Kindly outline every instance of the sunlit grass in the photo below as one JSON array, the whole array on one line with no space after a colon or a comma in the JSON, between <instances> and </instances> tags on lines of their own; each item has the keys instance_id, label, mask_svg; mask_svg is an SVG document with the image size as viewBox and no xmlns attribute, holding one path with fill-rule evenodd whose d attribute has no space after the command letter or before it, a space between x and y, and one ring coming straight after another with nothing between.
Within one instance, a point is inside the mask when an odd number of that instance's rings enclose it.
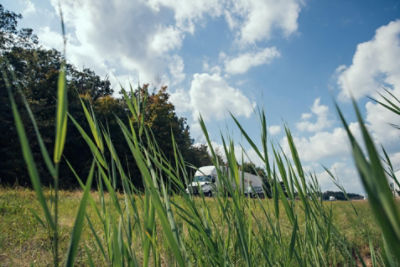
<instances>
[{"instance_id":1,"label":"sunlit grass","mask_svg":"<svg viewBox=\"0 0 400 267\"><path fill-rule=\"evenodd\" d=\"M130 175L123 166L108 129L97 121L94 112L82 100L82 105L90 131L86 133L83 128L67 111L65 73L61 70L58 88L55 145L52 161L45 146L41 146L41 153L49 173L54 179L52 189L43 190L36 166L9 83L8 88L17 130L34 191L18 190L1 190L1 229L10 229L2 232L0 239L2 251L1 260L11 264L61 265L72 266L78 264L94 266L102 265L125 266L169 266L173 265L186 266L291 266L378 265L397 266L400 255L400 217L398 208L389 189L381 159L355 105L364 140L365 153L353 137L340 110L338 112L352 144L353 156L365 189L369 197L369 206L365 202L323 203L317 176L304 172L301 159L289 129L285 129L289 150L288 155L268 139L266 115L260 110L260 140L252 140L236 118L232 117L238 129L263 163L272 192L272 199L249 199L245 197L239 185L243 175L235 151L236 146L230 136L220 135L226 160L226 168L221 167L204 122L200 117L200 124L210 149L222 188L213 198L193 197L184 191L191 178L187 172L187 166L173 137L174 161L167 160L160 150L151 130L143 122L143 109L147 99L124 92L124 100L130 112L128 125L117 119L127 145L140 171L140 177L132 177L143 181L143 189L134 188ZM58 169L65 143L67 125L77 128L94 156L89 174L84 178L70 166L83 192L62 192L58 190L60 179ZM25 100L25 105L34 126L36 122ZM43 143L39 130L35 128L39 144ZM90 192L94 180L96 185L95 192Z\"/></svg>"},{"instance_id":2,"label":"sunlit grass","mask_svg":"<svg viewBox=\"0 0 400 267\"><path fill-rule=\"evenodd\" d=\"M30 209L34 209L40 214L40 207L35 198L35 193L29 189L19 188L1 188L0 193L0 228L4 230L0 234L0 262L8 267L17 265L26 266L31 263L40 266L52 264L52 258L46 230L31 216ZM354 201L353 203L359 212L362 220L355 215L349 202L334 201L336 202L325 202L324 207L328 209L332 204L334 212L333 222L348 239L350 244L359 250L366 260L369 256L368 237L366 232L368 231L376 247L380 246L380 235L379 228L374 222L372 213L366 201ZM69 234L72 229L78 206L83 193L81 190L74 191L60 191L59 213L60 235L60 251L64 251L68 248ZM88 260L85 245L91 252L93 260L96 265L105 264L104 259L99 256L101 252L95 245L95 241L87 224L85 224L75 264L84 266ZM87 213L91 219L98 234L102 232L101 225L93 209L88 206ZM256 200L249 200L252 213L261 220L263 220L262 211ZM205 200L209 207L213 216L217 217L219 214L213 198ZM288 238L290 234L290 224L285 216L281 217L282 228L289 231L283 233ZM273 201L265 198L261 203L268 212L272 212ZM191 241L187 230L187 226L182 222L183 231L186 241L189 245ZM92 191L92 196L98 206L100 206L99 196L98 192ZM160 257L166 261L170 255L168 250L164 250ZM107 193L105 197L108 208L113 208ZM178 203L184 201L181 197L177 196L172 198ZM123 205L123 194L118 194L119 202ZM228 229L221 226L219 230L226 234ZM132 244L138 250L142 250L139 243ZM48 197L51 193L45 188L44 193ZM196 198L195 202L202 202L201 198ZM142 213L144 207L139 207L139 212ZM139 201L142 196L134 196ZM253 226L256 230L257 226L254 221ZM139 253L138 259L142 258Z\"/></svg>"}]
</instances>

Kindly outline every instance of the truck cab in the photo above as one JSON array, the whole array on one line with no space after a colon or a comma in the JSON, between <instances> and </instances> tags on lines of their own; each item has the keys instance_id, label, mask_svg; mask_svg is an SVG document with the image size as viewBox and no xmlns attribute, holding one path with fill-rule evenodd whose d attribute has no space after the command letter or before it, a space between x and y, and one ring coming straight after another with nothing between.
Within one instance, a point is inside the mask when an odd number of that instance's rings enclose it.
<instances>
[{"instance_id":1,"label":"truck cab","mask_svg":"<svg viewBox=\"0 0 400 267\"><path fill-rule=\"evenodd\" d=\"M215 167L216 166L205 166L198 169L195 174L193 180L188 186L186 189L187 194L188 193L195 194L200 194L200 189L204 194L206 196L212 196L216 191L216 187L215 183L217 178L217 171Z\"/></svg>"}]
</instances>

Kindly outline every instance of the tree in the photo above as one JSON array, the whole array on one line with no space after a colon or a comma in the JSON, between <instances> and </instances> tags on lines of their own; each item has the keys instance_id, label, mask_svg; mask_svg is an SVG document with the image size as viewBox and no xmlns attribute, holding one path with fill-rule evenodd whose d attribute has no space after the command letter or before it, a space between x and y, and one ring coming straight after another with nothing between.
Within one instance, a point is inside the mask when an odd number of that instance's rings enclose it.
<instances>
[{"instance_id":1,"label":"tree","mask_svg":"<svg viewBox=\"0 0 400 267\"><path fill-rule=\"evenodd\" d=\"M264 177L266 177L266 173L264 169L255 165L254 163L250 162L244 162L242 166L241 167L243 171L259 176L263 178Z\"/></svg>"},{"instance_id":2,"label":"tree","mask_svg":"<svg viewBox=\"0 0 400 267\"><path fill-rule=\"evenodd\" d=\"M0 4L0 49L2 52L9 49L13 47L19 47L30 48L36 45L38 42L37 36L33 34L33 30L28 28L24 28L19 30L17 28L18 20L22 19L22 15L11 11L5 10L2 4Z\"/></svg>"},{"instance_id":3,"label":"tree","mask_svg":"<svg viewBox=\"0 0 400 267\"><path fill-rule=\"evenodd\" d=\"M18 30L17 25L18 21L22 16L6 10L0 4L0 67L5 76L0 75L0 99L2 104L0 108L0 130L2 134L0 138L0 183L11 184L17 182L22 185L29 185L30 181L24 167L18 138L16 133L8 95L6 83L10 83L10 87L16 100L36 162L44 184L48 184L52 179L47 173L42 160L36 137L32 125L22 102L21 93L24 95L34 115L45 144L49 151L52 151L54 136L54 117L56 106L58 74L63 58L61 53L55 50L48 50L37 46L37 38L32 34L32 30L28 29ZM79 122L83 125L85 120L78 96L83 94L93 102L112 93L109 81L102 79L89 69L79 70L67 63L66 67L68 80L69 113ZM76 129L71 126L68 130L65 153L66 158L70 160L78 170L86 170L92 156L89 150ZM77 185L64 162L59 169L62 174L66 174L61 186Z\"/></svg>"},{"instance_id":4,"label":"tree","mask_svg":"<svg viewBox=\"0 0 400 267\"><path fill-rule=\"evenodd\" d=\"M94 73L96 72L86 68L81 71L76 70L73 67L70 71L70 76L69 83L72 88L76 89L78 93L82 96L90 97L94 101L101 97L108 96L112 95L113 91L110 83L108 79L102 79Z\"/></svg>"},{"instance_id":5,"label":"tree","mask_svg":"<svg viewBox=\"0 0 400 267\"><path fill-rule=\"evenodd\" d=\"M136 90L135 95L140 94L141 99L146 99L146 103L144 107L144 123L152 132L159 147L166 157L170 160L174 158L173 151L172 136L173 136L184 157L193 143L193 141L190 137L189 128L185 118L179 117L176 114L174 105L169 100L169 95L166 90L168 90L166 86L161 87L157 92L149 93L148 86L146 83L144 86Z\"/></svg>"},{"instance_id":6,"label":"tree","mask_svg":"<svg viewBox=\"0 0 400 267\"><path fill-rule=\"evenodd\" d=\"M54 125L57 94L57 84L60 66L64 59L60 52L43 48L37 45L38 41L31 29L18 30L18 21L22 16L6 10L0 4L0 68L6 75L0 75L0 99L3 105L0 106L0 130L2 134L0 138L0 184L14 184L17 180L20 185L30 185L30 180L24 167L19 143L14 124L7 90L8 86L15 97L27 135L43 184L50 184L52 179L48 174L44 165L35 133L23 103L21 95L25 97L36 119L37 124L45 145L50 153L54 146ZM123 100L112 96L113 90L109 81L98 76L90 69L77 70L72 64L66 64L68 95L68 112L86 131L90 132L81 104L81 99L92 108L100 124L101 129L110 133L112 140L122 162L136 185L140 188L142 179L119 126L116 116L126 122L133 120L134 127L138 127L139 122L129 117L127 106ZM174 138L179 149L187 163L198 167L213 164L205 146L193 146L186 119L176 114L174 105L170 102L166 86L162 87L157 91L149 92L148 85L144 85L136 90L133 94L146 100L143 107L144 124L151 130L160 150L167 159L173 163L174 158L172 138ZM81 135L73 125L69 124L64 152L64 156L82 177L86 177L93 157ZM60 167L60 187L73 187L78 185L66 162L62 161Z\"/></svg>"}]
</instances>

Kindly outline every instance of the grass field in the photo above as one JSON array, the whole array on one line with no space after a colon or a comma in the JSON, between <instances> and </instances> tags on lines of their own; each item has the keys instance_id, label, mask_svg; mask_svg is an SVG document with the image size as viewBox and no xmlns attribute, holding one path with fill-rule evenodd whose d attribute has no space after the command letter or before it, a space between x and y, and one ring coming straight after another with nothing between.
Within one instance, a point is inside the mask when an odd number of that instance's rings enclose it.
<instances>
[{"instance_id":1,"label":"grass field","mask_svg":"<svg viewBox=\"0 0 400 267\"><path fill-rule=\"evenodd\" d=\"M187 172L187 163L182 156L174 138L171 139L174 156L173 160L166 157L159 147L150 128L143 123L143 107L147 101L121 90L132 119L126 124L117 119L127 145L140 172L143 186L140 191L132 184L132 178L123 165L113 143L112 135L96 118L94 112L81 101L90 132L86 132L72 116L68 116L68 108L65 70L62 68L59 75L54 152L49 152L44 144L34 117L26 101L25 106L35 130L41 154L49 175L53 178L52 191L43 187L17 106L9 87L10 100L24 158L32 183L33 191L22 189L0 189L0 263L7 266L42 265L136 266L369 266L400 266L400 215L398 202L394 199L386 178L388 174L395 179L393 167L386 152L377 149L355 103L354 107L362 134L362 143L356 140L339 108L337 111L350 141L352 154L358 173L368 197L368 202L322 202L321 191L316 174L304 170L290 130L285 127L286 139L291 152L284 152L280 146L269 140L265 113L260 110L260 141L252 140L236 118L232 117L241 134L263 163L272 199L246 199L239 182L245 178L235 152L235 144L229 136L221 136L226 162L221 166L203 120L199 121L216 167L218 183L221 189L213 198L195 197L185 193L185 188L192 177ZM93 154L93 160L89 173L84 176L70 166L82 190L70 192L59 190L60 178L59 165L62 160L67 131L67 120L77 129ZM390 108L400 115L400 108L389 101ZM326 170L333 180L337 181L333 174Z\"/></svg>"},{"instance_id":2,"label":"grass field","mask_svg":"<svg viewBox=\"0 0 400 267\"><path fill-rule=\"evenodd\" d=\"M16 188L1 188L0 193L0 266L28 266L32 263L37 266L52 265L51 243L48 238L47 229L41 226L39 222L33 217L30 209L34 209L40 214L41 209L34 192L28 189ZM366 263L370 261L369 239L379 251L381 245L379 229L375 222L367 201L356 201L348 202L335 201L322 203L326 209L333 208L333 223L348 240L351 246L359 250ZM82 195L82 191L59 191L59 198L60 251L66 251L75 217ZM85 246L90 250L95 264L106 264L99 250L96 246L94 238L86 222L85 224L75 264L84 266L88 260L85 251ZM102 232L101 225L96 217L92 208L88 207L87 212L92 221L97 232ZM290 239L291 227L286 216L282 215L281 219L282 229L287 229L282 234ZM211 216L221 216L215 208L216 199L209 198L205 201L211 209ZM273 201L269 199L263 199L262 204L268 212L273 213ZM170 252L165 250L160 254L162 265L168 264ZM253 199L248 201L255 214L259 213L258 204L251 204L259 201ZM93 197L100 208L98 193L92 192ZM298 209L300 219L299 224L303 225L305 217L301 215L302 211ZM139 211L144 209L140 206L143 200L140 196L137 196ZM181 201L179 196L172 198L177 202ZM118 195L122 205L124 196ZM357 217L352 206L359 212ZM196 200L201 206L202 198ZM185 228L184 223L177 221L183 224L181 228ZM191 238L186 233L185 238ZM224 228L218 229L223 233ZM110 201L107 195L106 202ZM266 220L264 225L269 225ZM134 247L141 242L137 242ZM141 257L140 252L137 257ZM140 251L141 247L136 249ZM45 192L47 196L49 192Z\"/></svg>"}]
</instances>

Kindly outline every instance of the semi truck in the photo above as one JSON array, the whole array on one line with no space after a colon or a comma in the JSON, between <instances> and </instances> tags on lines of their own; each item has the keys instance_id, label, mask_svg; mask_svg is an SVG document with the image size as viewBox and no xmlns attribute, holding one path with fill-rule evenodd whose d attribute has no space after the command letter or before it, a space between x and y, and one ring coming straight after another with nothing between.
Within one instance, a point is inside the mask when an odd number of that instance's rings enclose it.
<instances>
[{"instance_id":1,"label":"semi truck","mask_svg":"<svg viewBox=\"0 0 400 267\"><path fill-rule=\"evenodd\" d=\"M195 174L192 182L186 187L186 193L196 195L202 193L206 196L210 197L222 191L224 187L224 181L219 181L218 176L217 168L214 166L203 166L198 169ZM252 197L257 197L263 198L264 196L263 184L262 179L258 176L245 172L239 171L239 186L243 189L243 193L247 196ZM229 174L227 167L222 167L221 172L227 177L227 181L232 185L232 188L236 188L236 184L233 179Z\"/></svg>"}]
</instances>

